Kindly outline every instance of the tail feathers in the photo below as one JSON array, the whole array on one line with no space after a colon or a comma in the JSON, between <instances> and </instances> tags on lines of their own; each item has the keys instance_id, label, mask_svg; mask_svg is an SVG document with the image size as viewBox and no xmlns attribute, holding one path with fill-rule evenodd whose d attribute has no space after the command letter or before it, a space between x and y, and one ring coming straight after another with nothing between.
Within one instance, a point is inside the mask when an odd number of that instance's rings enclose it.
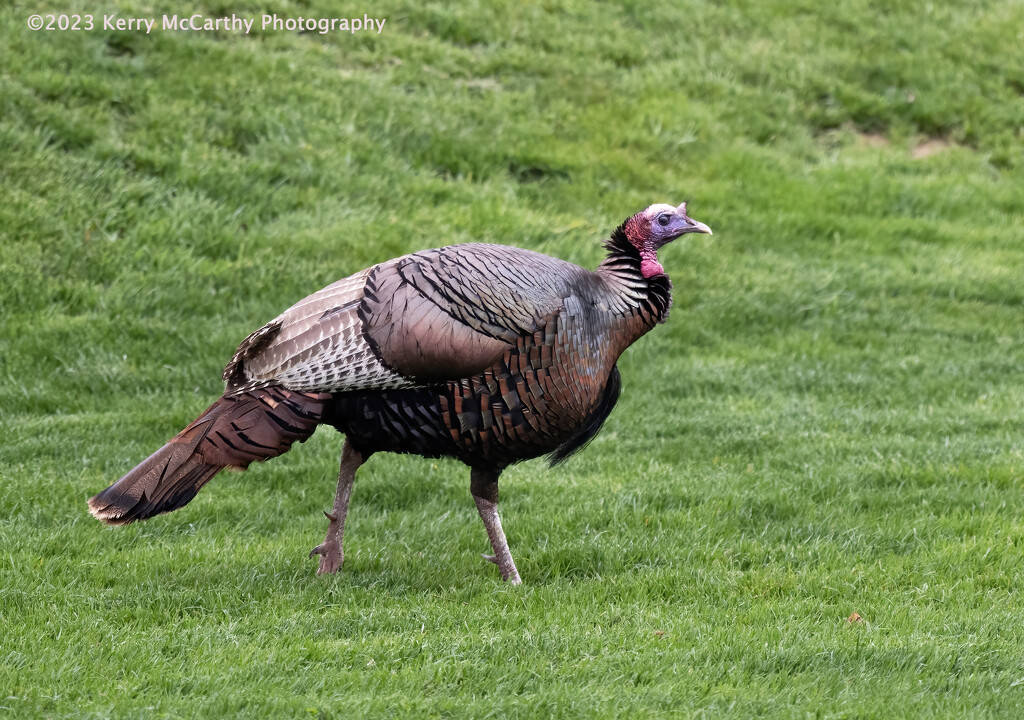
<instances>
[{"instance_id":1,"label":"tail feathers","mask_svg":"<svg viewBox=\"0 0 1024 720\"><path fill-rule=\"evenodd\" d=\"M293 392L280 387L269 387L221 398L174 438L118 481L89 500L89 510L96 518L109 524L124 524L174 510L187 504L209 480L225 467L245 468L253 461L265 460L286 452L294 441L301 442L311 436L320 420L330 395Z\"/></svg>"},{"instance_id":2,"label":"tail feathers","mask_svg":"<svg viewBox=\"0 0 1024 720\"><path fill-rule=\"evenodd\" d=\"M194 452L202 436L187 438L183 433L148 458L117 482L89 500L89 511L98 519L110 524L123 524L179 508L191 500L205 483L224 467L205 463Z\"/></svg>"}]
</instances>

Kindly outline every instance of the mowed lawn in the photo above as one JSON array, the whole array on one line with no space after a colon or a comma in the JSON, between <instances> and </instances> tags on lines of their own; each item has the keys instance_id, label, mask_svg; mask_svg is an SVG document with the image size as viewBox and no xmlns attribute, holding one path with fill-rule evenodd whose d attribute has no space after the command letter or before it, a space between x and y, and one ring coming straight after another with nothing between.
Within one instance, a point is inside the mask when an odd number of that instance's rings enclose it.
<instances>
[{"instance_id":1,"label":"mowed lawn","mask_svg":"<svg viewBox=\"0 0 1024 720\"><path fill-rule=\"evenodd\" d=\"M1021 2L654 2L336 3L325 0L193 2L188 10L208 16L386 17L382 33L29 31L29 14L61 11L159 18L168 4L109 0L102 6L14 1L0 8L0 717L621 717L1010 718L1024 713L1024 59ZM342 440L329 428L276 461L217 477L186 509L132 527L106 528L87 515L85 502L183 428L221 392L220 371L240 339L298 299L340 277L408 251L471 240L519 245L595 267L610 229L649 203L683 201L716 235L686 237L661 253L676 288L672 316L621 358L624 394L601 435L581 454L552 471L539 459L509 469L502 478L502 518L525 584L511 589L479 555L489 547L459 463L375 455L356 479L341 575L319 578L307 553L323 537Z\"/></svg>"}]
</instances>

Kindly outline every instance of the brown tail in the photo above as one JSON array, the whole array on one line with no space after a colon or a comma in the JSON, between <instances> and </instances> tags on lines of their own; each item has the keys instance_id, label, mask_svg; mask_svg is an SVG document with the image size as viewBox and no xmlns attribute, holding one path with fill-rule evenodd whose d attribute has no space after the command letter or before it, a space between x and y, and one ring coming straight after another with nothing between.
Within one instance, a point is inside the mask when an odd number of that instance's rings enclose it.
<instances>
[{"instance_id":1,"label":"brown tail","mask_svg":"<svg viewBox=\"0 0 1024 720\"><path fill-rule=\"evenodd\" d=\"M225 467L246 468L251 462L265 460L286 452L294 441L302 442L311 436L320 420L330 395L293 392L280 387L259 388L236 396L222 396L196 420L161 448L115 483L89 500L89 510L98 519L109 524L124 524L174 510L187 504L210 479Z\"/></svg>"}]
</instances>

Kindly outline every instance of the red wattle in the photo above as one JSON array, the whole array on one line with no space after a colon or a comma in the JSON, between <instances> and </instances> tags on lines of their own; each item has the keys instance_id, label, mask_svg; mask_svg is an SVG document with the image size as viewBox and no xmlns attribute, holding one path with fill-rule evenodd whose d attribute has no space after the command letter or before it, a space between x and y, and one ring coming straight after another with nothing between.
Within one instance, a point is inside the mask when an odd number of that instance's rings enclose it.
<instances>
[{"instance_id":1,"label":"red wattle","mask_svg":"<svg viewBox=\"0 0 1024 720\"><path fill-rule=\"evenodd\" d=\"M651 256L642 257L641 266L641 273L645 279L658 275L664 274L664 267L659 263L655 257Z\"/></svg>"}]
</instances>

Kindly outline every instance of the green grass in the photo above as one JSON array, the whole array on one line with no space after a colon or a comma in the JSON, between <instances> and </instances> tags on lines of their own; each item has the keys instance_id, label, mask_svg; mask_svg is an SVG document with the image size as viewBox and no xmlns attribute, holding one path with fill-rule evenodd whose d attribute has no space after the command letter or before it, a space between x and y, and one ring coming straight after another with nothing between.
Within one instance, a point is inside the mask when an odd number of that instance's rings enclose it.
<instances>
[{"instance_id":1,"label":"green grass","mask_svg":"<svg viewBox=\"0 0 1024 720\"><path fill-rule=\"evenodd\" d=\"M0 717L25 717L795 717L846 718L1018 717L1024 702L1024 446L1021 441L1024 394L1024 61L1020 2L680 2L382 3L338 9L328 0L194 2L203 14L387 17L383 34L29 32L28 15L61 10L154 17L170 8L145 2L70 3L13 2L0 11ZM673 316L622 357L624 395L603 432L585 452L552 472L539 460L510 469L502 478L502 515L525 586L509 589L478 555L488 545L468 492L468 470L452 462L379 455L362 470L355 486L343 573L319 579L305 553L322 538L341 441L332 430L248 473L221 475L184 510L132 527L107 529L87 516L84 502L177 432L222 391L218 374L240 339L295 300L335 279L406 251L473 239L524 246L594 267L609 229L648 203L684 201L716 234L678 242L661 256L676 285Z\"/></svg>"}]
</instances>

